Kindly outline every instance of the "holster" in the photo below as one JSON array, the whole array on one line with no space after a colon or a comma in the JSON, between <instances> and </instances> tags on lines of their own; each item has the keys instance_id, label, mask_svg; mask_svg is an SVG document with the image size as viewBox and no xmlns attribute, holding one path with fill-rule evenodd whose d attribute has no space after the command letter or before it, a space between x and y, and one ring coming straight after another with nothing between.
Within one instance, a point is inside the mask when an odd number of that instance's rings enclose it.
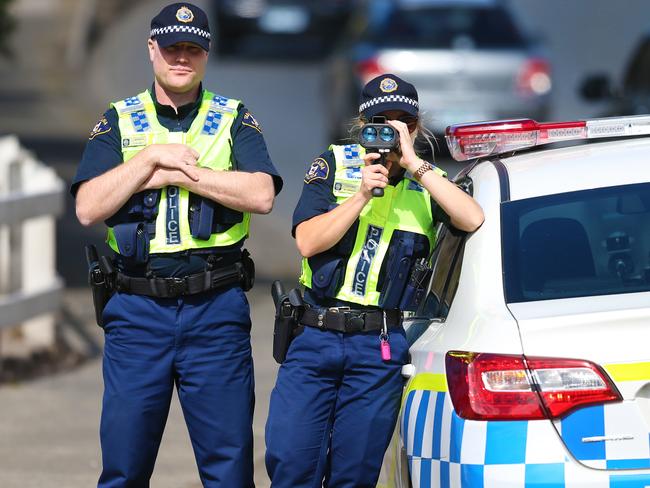
<instances>
[{"instance_id":1,"label":"holster","mask_svg":"<svg viewBox=\"0 0 650 488\"><path fill-rule=\"evenodd\" d=\"M305 308L303 300L299 290L294 288L286 294L280 281L277 280L272 283L272 295L276 309L275 316L273 339L273 357L278 364L282 364L286 357L290 345L293 339L302 332L303 328L300 324L300 319Z\"/></svg>"},{"instance_id":2,"label":"holster","mask_svg":"<svg viewBox=\"0 0 650 488\"><path fill-rule=\"evenodd\" d=\"M103 328L103 311L107 303L115 291L113 280L114 271L110 262L104 255L100 261L95 245L86 245L85 249L88 266L88 278L91 289L96 321L97 325Z\"/></svg>"},{"instance_id":3,"label":"holster","mask_svg":"<svg viewBox=\"0 0 650 488\"><path fill-rule=\"evenodd\" d=\"M404 291L399 307L402 311L416 311L426 293L432 273L432 268L428 263L426 258L420 258L415 261L410 274L409 279Z\"/></svg>"}]
</instances>

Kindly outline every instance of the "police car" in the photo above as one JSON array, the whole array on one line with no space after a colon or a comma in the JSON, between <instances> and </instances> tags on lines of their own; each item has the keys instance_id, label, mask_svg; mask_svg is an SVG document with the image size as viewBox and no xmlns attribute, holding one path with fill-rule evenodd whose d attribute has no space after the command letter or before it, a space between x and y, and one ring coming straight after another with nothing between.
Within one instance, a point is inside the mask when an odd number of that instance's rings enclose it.
<instances>
[{"instance_id":1,"label":"police car","mask_svg":"<svg viewBox=\"0 0 650 488\"><path fill-rule=\"evenodd\" d=\"M428 294L416 315L406 321L412 363L402 368L407 381L396 431L385 456L379 486L399 488L457 487L508 488L650 488L650 138L632 138L535 151L517 152L541 144L578 139L650 134L650 115L559 123L536 123L533 119L460 125L447 128L448 145L456 160L474 160L455 180L473 194L485 212L485 223L471 236L441 225L433 259L433 274Z\"/></svg>"}]
</instances>

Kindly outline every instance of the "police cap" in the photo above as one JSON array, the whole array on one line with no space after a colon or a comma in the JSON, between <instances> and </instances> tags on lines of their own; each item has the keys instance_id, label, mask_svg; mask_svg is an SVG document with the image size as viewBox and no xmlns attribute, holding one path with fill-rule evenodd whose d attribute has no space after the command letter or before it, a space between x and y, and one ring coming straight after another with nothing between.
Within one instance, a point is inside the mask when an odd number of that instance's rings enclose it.
<instances>
[{"instance_id":1,"label":"police cap","mask_svg":"<svg viewBox=\"0 0 650 488\"><path fill-rule=\"evenodd\" d=\"M190 42L196 44L206 51L209 51L210 39L210 30L207 16L203 10L193 4L187 3L175 3L165 7L152 19L150 37L156 40L161 47L166 47L181 42Z\"/></svg>"},{"instance_id":2,"label":"police cap","mask_svg":"<svg viewBox=\"0 0 650 488\"><path fill-rule=\"evenodd\" d=\"M362 90L359 109L359 114L368 120L380 113L391 110L400 110L414 116L418 115L419 107L418 96L415 86L392 74L383 74L369 81Z\"/></svg>"}]
</instances>

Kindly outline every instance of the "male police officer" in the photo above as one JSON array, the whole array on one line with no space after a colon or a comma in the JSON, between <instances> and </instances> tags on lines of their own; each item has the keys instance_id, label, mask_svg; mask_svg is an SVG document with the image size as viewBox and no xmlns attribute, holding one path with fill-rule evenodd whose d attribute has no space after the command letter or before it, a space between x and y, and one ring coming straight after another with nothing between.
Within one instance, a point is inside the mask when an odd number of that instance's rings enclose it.
<instances>
[{"instance_id":1,"label":"male police officer","mask_svg":"<svg viewBox=\"0 0 650 488\"><path fill-rule=\"evenodd\" d=\"M250 213L268 213L283 183L269 157L259 124L240 102L211 93L201 87L211 39L206 13L190 3L169 4L152 20L148 48L155 78L151 89L112 104L92 132L72 187L78 217L83 226L105 221L108 227L108 243L115 253L113 282L116 290L103 311L105 335L104 370L105 389L101 425L103 464L99 487L148 486L169 409L172 387L176 385L204 487L253 487L252 458L253 373L251 353L249 305L242 290L251 284L250 260L240 246L248 234Z\"/></svg>"}]
</instances>

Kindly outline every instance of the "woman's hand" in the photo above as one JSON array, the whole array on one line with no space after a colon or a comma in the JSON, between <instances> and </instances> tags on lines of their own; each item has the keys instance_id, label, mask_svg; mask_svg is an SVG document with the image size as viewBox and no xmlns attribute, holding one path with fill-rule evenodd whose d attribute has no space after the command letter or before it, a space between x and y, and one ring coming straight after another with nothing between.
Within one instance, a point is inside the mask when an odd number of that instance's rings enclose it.
<instances>
[{"instance_id":1,"label":"woman's hand","mask_svg":"<svg viewBox=\"0 0 650 488\"><path fill-rule=\"evenodd\" d=\"M369 201L372 197L372 192L373 188L385 188L388 183L388 174L389 170L381 164L376 164L375 161L381 157L380 154L374 153L369 153L364 156L365 167L361 168L362 177L361 186L359 191L366 201Z\"/></svg>"},{"instance_id":2,"label":"woman's hand","mask_svg":"<svg viewBox=\"0 0 650 488\"><path fill-rule=\"evenodd\" d=\"M387 120L387 123L393 127L399 133L399 141L401 153L401 157L399 161L400 166L413 173L417 170L424 161L419 158L416 154L413 145L413 141L407 125L403 122L395 120Z\"/></svg>"}]
</instances>

